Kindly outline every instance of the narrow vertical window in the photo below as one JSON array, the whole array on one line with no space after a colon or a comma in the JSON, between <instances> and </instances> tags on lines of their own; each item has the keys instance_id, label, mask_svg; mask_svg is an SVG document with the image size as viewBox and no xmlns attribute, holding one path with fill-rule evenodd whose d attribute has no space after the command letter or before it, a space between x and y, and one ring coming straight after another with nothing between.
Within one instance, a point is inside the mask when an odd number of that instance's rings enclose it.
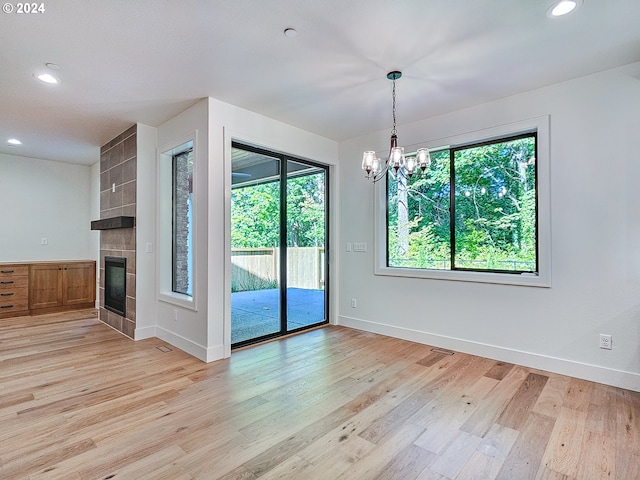
<instances>
[{"instance_id":1,"label":"narrow vertical window","mask_svg":"<svg viewBox=\"0 0 640 480\"><path fill-rule=\"evenodd\" d=\"M193 248L193 220L192 216L193 208L193 147L191 144L187 149L173 155L172 172L172 207L173 212L172 227L173 250L172 267L172 288L174 292L192 296L193 280L192 256Z\"/></svg>"}]
</instances>

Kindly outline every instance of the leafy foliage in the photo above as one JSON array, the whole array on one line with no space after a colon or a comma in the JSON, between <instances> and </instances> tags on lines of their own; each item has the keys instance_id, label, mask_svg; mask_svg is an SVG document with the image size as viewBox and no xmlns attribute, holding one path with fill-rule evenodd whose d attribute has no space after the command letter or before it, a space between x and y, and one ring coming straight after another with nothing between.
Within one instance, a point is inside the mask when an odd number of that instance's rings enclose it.
<instances>
[{"instance_id":1,"label":"leafy foliage","mask_svg":"<svg viewBox=\"0 0 640 480\"><path fill-rule=\"evenodd\" d=\"M270 182L232 189L232 248L244 248L278 247L280 234L280 182ZM293 247L303 247L324 246L325 238L325 196L324 173L289 178L286 183L287 193L287 245Z\"/></svg>"},{"instance_id":2,"label":"leafy foliage","mask_svg":"<svg viewBox=\"0 0 640 480\"><path fill-rule=\"evenodd\" d=\"M288 179L287 184L287 245L291 247L305 247L324 246L325 238L325 199L324 174L318 173Z\"/></svg>"},{"instance_id":3,"label":"leafy foliage","mask_svg":"<svg viewBox=\"0 0 640 480\"><path fill-rule=\"evenodd\" d=\"M279 245L279 224L280 206L279 191L280 186L278 182L268 182L232 190L231 201L231 223L232 227L231 236L232 248L245 248L276 247Z\"/></svg>"}]
</instances>

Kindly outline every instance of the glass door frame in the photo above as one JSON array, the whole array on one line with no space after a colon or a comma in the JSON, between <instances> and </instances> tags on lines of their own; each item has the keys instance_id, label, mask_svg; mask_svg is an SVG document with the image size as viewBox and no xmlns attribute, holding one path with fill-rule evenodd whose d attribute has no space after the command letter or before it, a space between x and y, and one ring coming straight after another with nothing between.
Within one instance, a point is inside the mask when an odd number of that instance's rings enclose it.
<instances>
[{"instance_id":1,"label":"glass door frame","mask_svg":"<svg viewBox=\"0 0 640 480\"><path fill-rule=\"evenodd\" d=\"M279 242L280 262L279 269L280 279L279 284L280 316L280 331L253 338L244 340L231 344L231 350L296 333L321 326L329 323L330 273L330 244L330 225L329 221L330 191L329 166L324 164L240 142L232 139L231 147L278 159L280 164L279 180L280 184L279 195ZM288 231L287 212L287 197L288 165L289 161L309 166L321 170L324 174L324 244L325 252L323 264L324 272L324 320L316 323L289 330L288 325L288 312L287 297L288 275L287 235ZM233 317L231 317L231 328L233 328Z\"/></svg>"}]
</instances>

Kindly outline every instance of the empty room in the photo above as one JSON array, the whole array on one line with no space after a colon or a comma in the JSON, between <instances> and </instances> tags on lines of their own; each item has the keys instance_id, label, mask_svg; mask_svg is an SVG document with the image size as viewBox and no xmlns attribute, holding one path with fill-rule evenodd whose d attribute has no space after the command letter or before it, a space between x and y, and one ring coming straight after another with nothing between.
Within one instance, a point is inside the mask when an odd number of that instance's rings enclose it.
<instances>
[{"instance_id":1,"label":"empty room","mask_svg":"<svg viewBox=\"0 0 640 480\"><path fill-rule=\"evenodd\" d=\"M203 0L142 2L61 0L29 3L5 2L0 17L0 294L0 478L33 480L342 479L454 480L485 479L640 480L640 156L634 143L640 129L640 5L637 0L384 0L314 1Z\"/></svg>"}]
</instances>

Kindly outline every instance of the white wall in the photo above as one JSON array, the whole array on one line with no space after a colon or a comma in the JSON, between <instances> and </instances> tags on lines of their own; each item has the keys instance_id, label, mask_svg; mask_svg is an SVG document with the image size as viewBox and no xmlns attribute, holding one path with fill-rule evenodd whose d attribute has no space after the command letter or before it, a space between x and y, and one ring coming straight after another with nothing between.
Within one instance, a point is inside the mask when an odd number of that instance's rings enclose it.
<instances>
[{"instance_id":1,"label":"white wall","mask_svg":"<svg viewBox=\"0 0 640 480\"><path fill-rule=\"evenodd\" d=\"M89 202L90 206L90 219L95 220L100 219L100 161L99 157L94 164L90 168L90 177L91 181L90 194L91 197ZM96 308L100 308L100 231L93 229L90 233L90 250L92 253L90 258L95 259L96 263Z\"/></svg>"},{"instance_id":2,"label":"white wall","mask_svg":"<svg viewBox=\"0 0 640 480\"><path fill-rule=\"evenodd\" d=\"M96 241L90 229L90 222L95 214L96 202L96 193L93 189L91 167L10 155L0 154L0 198L2 226L0 237L0 262L26 261L97 259ZM46 246L41 245L41 239L46 237L48 242Z\"/></svg>"},{"instance_id":3,"label":"white wall","mask_svg":"<svg viewBox=\"0 0 640 480\"><path fill-rule=\"evenodd\" d=\"M156 154L157 132L156 128L138 123L136 138L137 145L136 172L136 264L136 316L135 339L147 338L155 335L156 314L156 258L155 254L156 240ZM149 244L151 251L146 251Z\"/></svg>"},{"instance_id":4,"label":"white wall","mask_svg":"<svg viewBox=\"0 0 640 480\"><path fill-rule=\"evenodd\" d=\"M230 220L231 138L335 166L338 152L337 143L254 113L213 99L207 98L159 127L157 131L157 143L160 154L167 147L175 147L184 139L196 132L194 173L194 194L195 198L194 217L195 310L161 296L157 302L156 335L206 362L230 355ZM168 240L159 235L156 251L162 256ZM157 198L158 203L162 215L162 198ZM174 311L177 311L178 320L174 321ZM162 268L157 268L161 276Z\"/></svg>"},{"instance_id":5,"label":"white wall","mask_svg":"<svg viewBox=\"0 0 640 480\"><path fill-rule=\"evenodd\" d=\"M330 167L330 211L337 211L339 199L337 180L339 173L337 163L339 146L336 142L240 108L209 98L209 125L210 164L208 188L208 237L209 245L208 270L209 328L208 345L220 346L224 357L231 355L231 312L230 308L231 274L231 141L235 140L322 163ZM337 289L336 260L330 249L337 242L338 226L334 216L329 225L329 286L331 299L329 320L334 321L337 308ZM219 358L217 353L208 360Z\"/></svg>"},{"instance_id":6,"label":"white wall","mask_svg":"<svg viewBox=\"0 0 640 480\"><path fill-rule=\"evenodd\" d=\"M195 230L193 238L195 252L194 259L194 303L193 308L177 302L173 303L165 296L156 295L156 336L205 361L209 347L207 343L207 324L208 312L206 295L207 287L206 263L208 248L206 233L207 211L207 179L209 150L208 141L208 101L204 99L182 113L157 128L157 145L156 166L160 160L159 156L167 150L177 147L195 134L194 151L194 195L196 195L196 206L194 210L194 218ZM159 221L156 230L156 286L161 283L161 275L168 276L164 283L170 282L170 271L163 267L171 257L171 235L163 235L159 232L162 222ZM171 199L158 193L158 182L156 182L156 205L159 215L170 215ZM177 320L173 319L176 311Z\"/></svg>"},{"instance_id":7,"label":"white wall","mask_svg":"<svg viewBox=\"0 0 640 480\"><path fill-rule=\"evenodd\" d=\"M341 178L340 241L340 286L339 323L381 333L563 373L640 391L640 160L636 143L640 125L640 81L634 77L640 69L639 63L415 123L397 127L400 145L412 145L550 114L552 288L542 288L378 276L374 275L373 187L359 168L363 149L382 149L388 141L388 130L340 143ZM370 247L366 254L344 252L345 242L367 242ZM613 335L613 351L598 349L600 332ZM350 298L358 299L358 309L350 307Z\"/></svg>"}]
</instances>

